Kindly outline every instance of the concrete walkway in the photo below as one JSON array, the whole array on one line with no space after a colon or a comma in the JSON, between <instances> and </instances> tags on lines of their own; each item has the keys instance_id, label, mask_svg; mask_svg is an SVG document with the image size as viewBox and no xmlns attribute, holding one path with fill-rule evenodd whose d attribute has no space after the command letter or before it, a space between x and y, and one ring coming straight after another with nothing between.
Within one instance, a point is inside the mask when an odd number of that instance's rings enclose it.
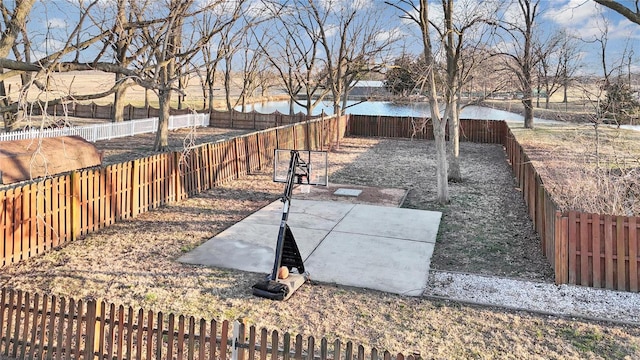
<instances>
[{"instance_id":1,"label":"concrete walkway","mask_svg":"<svg viewBox=\"0 0 640 360\"><path fill-rule=\"evenodd\" d=\"M429 267L442 213L437 212L330 201L318 201L293 199L288 223L291 228L311 279L318 281L365 288L412 296L421 296L427 284ZM269 274L273 265L279 226L282 214L282 202L275 201L181 257L178 262L226 268Z\"/></svg>"}]
</instances>

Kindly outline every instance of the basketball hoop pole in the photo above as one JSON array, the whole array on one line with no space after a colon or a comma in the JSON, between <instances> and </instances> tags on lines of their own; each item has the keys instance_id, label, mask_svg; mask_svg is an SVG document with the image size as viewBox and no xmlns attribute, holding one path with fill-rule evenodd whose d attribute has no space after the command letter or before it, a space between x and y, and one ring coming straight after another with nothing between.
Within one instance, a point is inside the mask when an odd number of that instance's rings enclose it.
<instances>
[{"instance_id":1,"label":"basketball hoop pole","mask_svg":"<svg viewBox=\"0 0 640 360\"><path fill-rule=\"evenodd\" d=\"M278 235L274 265L270 276L270 280L277 280L279 271L281 264L284 245L284 241L288 227L287 224L293 188L296 183L301 185L303 178L309 178L308 168L307 164L300 159L299 152L296 150L291 150L289 155L291 155L284 193L281 199L283 203L283 211ZM297 269L302 273L305 269ZM298 170L302 171L299 174Z\"/></svg>"}]
</instances>

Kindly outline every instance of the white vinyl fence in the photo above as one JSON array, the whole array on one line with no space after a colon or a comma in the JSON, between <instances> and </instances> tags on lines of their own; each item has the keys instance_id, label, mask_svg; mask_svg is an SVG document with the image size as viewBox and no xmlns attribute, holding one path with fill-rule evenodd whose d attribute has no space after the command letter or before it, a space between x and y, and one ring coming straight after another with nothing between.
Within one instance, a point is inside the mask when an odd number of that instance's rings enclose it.
<instances>
[{"instance_id":1,"label":"white vinyl fence","mask_svg":"<svg viewBox=\"0 0 640 360\"><path fill-rule=\"evenodd\" d=\"M18 131L5 133L0 133L0 141L20 140L24 139L43 138L63 136L78 135L91 142L135 135L145 133L152 133L156 131L158 127L158 118L150 118L114 123L110 123L55 129ZM168 126L170 130L182 128L209 126L209 114L186 114L182 115L170 116Z\"/></svg>"}]
</instances>

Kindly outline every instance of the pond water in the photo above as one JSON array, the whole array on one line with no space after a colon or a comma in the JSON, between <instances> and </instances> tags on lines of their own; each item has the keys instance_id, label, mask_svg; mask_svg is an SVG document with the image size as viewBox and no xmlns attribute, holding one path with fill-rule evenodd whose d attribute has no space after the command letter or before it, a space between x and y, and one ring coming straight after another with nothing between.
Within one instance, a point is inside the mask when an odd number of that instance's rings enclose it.
<instances>
[{"instance_id":1,"label":"pond water","mask_svg":"<svg viewBox=\"0 0 640 360\"><path fill-rule=\"evenodd\" d=\"M400 104L387 101L372 101L356 104L356 101L351 101L347 104L352 106L347 109L347 113L354 114L392 116L403 116L424 117L429 116L430 112L428 103L422 102L420 103ZM523 117L517 114L501 110L478 106L468 106L463 109L461 113L461 118L492 120L523 121ZM272 101L268 102L256 103L247 106L246 112L254 111L262 113L271 113L277 110L278 111L285 114L289 112L289 105L288 101ZM319 115L323 110L327 114L333 114L331 102L323 102L314 109L314 115ZM305 109L295 104L294 108L296 112L305 112ZM544 122L554 122L547 120L537 118L533 121ZM240 111L240 106L235 109Z\"/></svg>"}]
</instances>

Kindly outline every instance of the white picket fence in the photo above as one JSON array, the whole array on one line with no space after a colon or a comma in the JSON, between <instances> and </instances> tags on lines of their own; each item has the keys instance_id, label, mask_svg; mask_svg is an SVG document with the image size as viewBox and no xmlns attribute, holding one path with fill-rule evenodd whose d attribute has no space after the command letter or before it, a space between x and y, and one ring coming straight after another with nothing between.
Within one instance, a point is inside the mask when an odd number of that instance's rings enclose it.
<instances>
[{"instance_id":1,"label":"white picket fence","mask_svg":"<svg viewBox=\"0 0 640 360\"><path fill-rule=\"evenodd\" d=\"M82 137L86 140L92 142L122 137L132 136L137 134L152 133L156 131L158 127L158 118L149 118L115 123L98 124L66 128L39 130L38 129L32 130L0 133L0 141L4 141L64 136L77 135ZM201 127L209 125L209 114L187 114L183 115L170 116L168 126L169 130L192 127Z\"/></svg>"}]
</instances>

